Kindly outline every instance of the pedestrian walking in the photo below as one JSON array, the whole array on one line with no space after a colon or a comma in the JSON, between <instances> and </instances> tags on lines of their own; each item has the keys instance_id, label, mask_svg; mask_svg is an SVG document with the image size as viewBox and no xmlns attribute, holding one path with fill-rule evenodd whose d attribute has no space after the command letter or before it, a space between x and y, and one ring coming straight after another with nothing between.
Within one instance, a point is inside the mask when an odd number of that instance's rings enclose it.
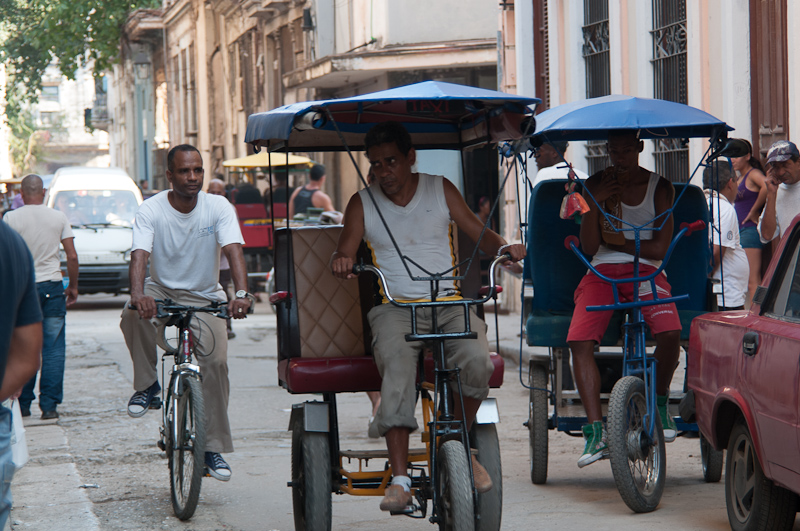
<instances>
[{"instance_id":1,"label":"pedestrian walking","mask_svg":"<svg viewBox=\"0 0 800 531\"><path fill-rule=\"evenodd\" d=\"M5 215L3 220L21 235L34 258L36 285L43 316L43 337L41 369L39 379L39 404L42 419L58 419L57 406L62 403L66 344L65 337L65 324L66 309L76 301L78 296L78 258L74 245L74 236L66 214L43 205L45 192L42 180L38 175L30 174L23 178L20 188L25 205ZM32 403L35 397L36 374L24 386L19 400L22 416L30 416ZM69 285L64 288L59 255L61 245L66 256Z\"/></svg>"}]
</instances>

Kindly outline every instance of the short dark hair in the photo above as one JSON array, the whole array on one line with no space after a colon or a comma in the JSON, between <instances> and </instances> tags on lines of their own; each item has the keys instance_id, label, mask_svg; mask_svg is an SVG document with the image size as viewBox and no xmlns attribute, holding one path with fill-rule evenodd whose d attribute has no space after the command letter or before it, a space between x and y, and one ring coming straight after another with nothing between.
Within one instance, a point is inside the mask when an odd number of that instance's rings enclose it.
<instances>
[{"instance_id":1,"label":"short dark hair","mask_svg":"<svg viewBox=\"0 0 800 531\"><path fill-rule=\"evenodd\" d=\"M177 152L197 152L201 157L202 162L202 156L197 148L191 145L187 144L182 144L172 148L168 153L167 160L167 168L170 172L174 170L174 157Z\"/></svg>"},{"instance_id":2,"label":"short dark hair","mask_svg":"<svg viewBox=\"0 0 800 531\"><path fill-rule=\"evenodd\" d=\"M389 121L380 123L372 127L367 133L364 140L365 150L368 153L371 148L381 144L390 143L395 143L400 152L404 155L408 155L413 146L410 135L404 126L398 122Z\"/></svg>"},{"instance_id":3,"label":"short dark hair","mask_svg":"<svg viewBox=\"0 0 800 531\"><path fill-rule=\"evenodd\" d=\"M561 154L563 155L566 151L567 150L569 145L568 141L550 141L549 144Z\"/></svg>"},{"instance_id":4,"label":"short dark hair","mask_svg":"<svg viewBox=\"0 0 800 531\"><path fill-rule=\"evenodd\" d=\"M731 163L727 160L717 160L706 166L703 171L703 189L718 191L722 189L734 178L734 174Z\"/></svg>"},{"instance_id":5,"label":"short dark hair","mask_svg":"<svg viewBox=\"0 0 800 531\"><path fill-rule=\"evenodd\" d=\"M623 138L634 137L637 142L640 141L639 134L639 130L635 129L617 129L609 131L608 136L608 141L612 138Z\"/></svg>"},{"instance_id":6,"label":"short dark hair","mask_svg":"<svg viewBox=\"0 0 800 531\"><path fill-rule=\"evenodd\" d=\"M43 193L43 182L40 176L36 174L28 174L24 176L21 182L21 191L27 194L34 196L37 194Z\"/></svg>"},{"instance_id":7,"label":"short dark hair","mask_svg":"<svg viewBox=\"0 0 800 531\"><path fill-rule=\"evenodd\" d=\"M309 179L312 181L318 181L322 179L326 174L326 170L324 165L318 164L314 164L316 165L312 166L309 172Z\"/></svg>"}]
</instances>

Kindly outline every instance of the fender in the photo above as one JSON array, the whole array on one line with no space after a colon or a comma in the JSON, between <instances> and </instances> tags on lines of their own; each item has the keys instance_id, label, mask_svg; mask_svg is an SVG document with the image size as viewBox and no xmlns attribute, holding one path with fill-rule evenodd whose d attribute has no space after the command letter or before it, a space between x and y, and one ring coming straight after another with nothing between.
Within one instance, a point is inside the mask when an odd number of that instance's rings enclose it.
<instances>
[{"instance_id":1,"label":"fender","mask_svg":"<svg viewBox=\"0 0 800 531\"><path fill-rule=\"evenodd\" d=\"M330 431L329 416L329 406L327 402L311 401L298 404L293 404L290 416L289 431L293 431L294 427L301 422L305 432L318 432L327 433Z\"/></svg>"},{"instance_id":2,"label":"fender","mask_svg":"<svg viewBox=\"0 0 800 531\"><path fill-rule=\"evenodd\" d=\"M497 399L489 397L482 401L476 414L474 422L477 424L495 424L499 422L499 410L497 406Z\"/></svg>"},{"instance_id":3,"label":"fender","mask_svg":"<svg viewBox=\"0 0 800 531\"><path fill-rule=\"evenodd\" d=\"M763 469L765 464L758 431L758 426L755 420L752 410L747 402L738 390L726 386L719 390L714 399L714 403L712 409L712 416L713 422L712 426L711 443L715 448L720 448L720 427L721 423L727 423L726 429L729 434L734 419L720 419L720 411L730 403L740 412L743 417L750 432L754 449ZM727 440L724 448L727 449Z\"/></svg>"}]
</instances>

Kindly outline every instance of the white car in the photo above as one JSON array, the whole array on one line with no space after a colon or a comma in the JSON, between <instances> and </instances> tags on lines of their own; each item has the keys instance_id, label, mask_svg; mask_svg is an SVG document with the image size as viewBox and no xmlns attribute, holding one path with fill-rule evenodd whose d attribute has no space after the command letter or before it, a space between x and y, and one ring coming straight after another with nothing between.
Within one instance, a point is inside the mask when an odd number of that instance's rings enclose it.
<instances>
[{"instance_id":1,"label":"white car","mask_svg":"<svg viewBox=\"0 0 800 531\"><path fill-rule=\"evenodd\" d=\"M124 170L117 168L69 167L57 170L47 193L46 205L65 213L73 228L79 263L79 275L78 288L80 294L104 292L117 294L130 289L128 274L132 241L132 228L135 215L143 199L140 190ZM66 271L66 262L62 259L62 270Z\"/></svg>"}]
</instances>

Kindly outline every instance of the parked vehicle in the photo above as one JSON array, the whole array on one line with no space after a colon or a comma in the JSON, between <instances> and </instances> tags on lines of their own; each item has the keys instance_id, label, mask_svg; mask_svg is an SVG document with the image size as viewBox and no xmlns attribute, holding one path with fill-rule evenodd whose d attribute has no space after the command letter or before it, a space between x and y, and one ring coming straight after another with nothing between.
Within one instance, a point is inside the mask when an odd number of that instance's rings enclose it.
<instances>
[{"instance_id":1,"label":"parked vehicle","mask_svg":"<svg viewBox=\"0 0 800 531\"><path fill-rule=\"evenodd\" d=\"M79 293L83 294L103 292L118 293L129 290L129 279L128 274L133 233L132 228L135 214L142 201L141 191L123 169L113 168L67 167L57 171L48 191L45 203L49 207L64 211L72 225L75 236L75 246L79 260ZM62 270L66 272L66 261L62 259Z\"/></svg>"},{"instance_id":2,"label":"parked vehicle","mask_svg":"<svg viewBox=\"0 0 800 531\"><path fill-rule=\"evenodd\" d=\"M687 414L696 413L696 420L703 436L714 449L728 449L725 467L726 505L731 528L737 531L768 530L790 530L795 520L800 492L800 373L798 369L800 342L800 219L798 215L784 237L753 300L750 310L707 314L693 319L688 354L688 386L690 390L681 408Z\"/></svg>"}]
</instances>

